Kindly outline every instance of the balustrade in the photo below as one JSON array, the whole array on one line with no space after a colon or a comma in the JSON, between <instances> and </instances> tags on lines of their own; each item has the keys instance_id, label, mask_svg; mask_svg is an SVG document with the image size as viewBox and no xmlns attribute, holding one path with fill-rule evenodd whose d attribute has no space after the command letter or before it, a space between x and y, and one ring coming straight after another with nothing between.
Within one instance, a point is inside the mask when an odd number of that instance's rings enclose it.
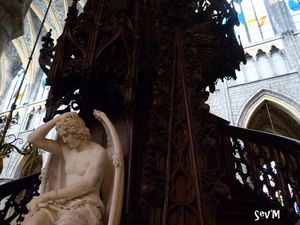
<instances>
[{"instance_id":1,"label":"balustrade","mask_svg":"<svg viewBox=\"0 0 300 225\"><path fill-rule=\"evenodd\" d=\"M26 206L26 205L32 198L34 196L38 195L38 191L40 183L39 173L4 184L0 186L0 198L1 202L0 219L0 225L6 225L19 224L23 220L23 216L28 212Z\"/></svg>"},{"instance_id":2,"label":"balustrade","mask_svg":"<svg viewBox=\"0 0 300 225\"><path fill-rule=\"evenodd\" d=\"M300 142L292 139L281 136L253 130L229 126L218 126L219 142L219 147L225 157L227 176L238 179L240 183L256 192L265 193L271 201L285 209L296 222L300 217L299 207L300 205L300 176L299 172L300 168ZM0 216L0 225L12 224L12 221L18 222L22 220L23 216L26 212L26 205L34 195L38 195L38 189L40 182L38 173L0 186L0 197L2 205Z\"/></svg>"},{"instance_id":3,"label":"balustrade","mask_svg":"<svg viewBox=\"0 0 300 225\"><path fill-rule=\"evenodd\" d=\"M249 187L255 191L264 193L273 201L277 204L286 209L291 216L296 218L300 216L300 176L299 172L300 168L300 142L292 139L277 135L259 131L229 126L222 126L220 129L222 142L226 145L227 156L231 159L226 160L230 162L228 166L229 171L244 185Z\"/></svg>"}]
</instances>

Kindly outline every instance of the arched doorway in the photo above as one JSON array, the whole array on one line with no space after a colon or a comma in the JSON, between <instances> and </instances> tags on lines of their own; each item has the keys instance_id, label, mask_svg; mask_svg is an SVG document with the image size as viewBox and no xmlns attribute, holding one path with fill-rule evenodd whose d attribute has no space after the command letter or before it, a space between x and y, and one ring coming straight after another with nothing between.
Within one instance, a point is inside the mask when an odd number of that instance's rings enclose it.
<instances>
[{"instance_id":1,"label":"arched doorway","mask_svg":"<svg viewBox=\"0 0 300 225\"><path fill-rule=\"evenodd\" d=\"M252 114L247 124L247 128L264 131L278 134L289 137L295 139L300 139L300 125L288 112L285 108L277 103L267 100L263 100L257 107Z\"/></svg>"}]
</instances>

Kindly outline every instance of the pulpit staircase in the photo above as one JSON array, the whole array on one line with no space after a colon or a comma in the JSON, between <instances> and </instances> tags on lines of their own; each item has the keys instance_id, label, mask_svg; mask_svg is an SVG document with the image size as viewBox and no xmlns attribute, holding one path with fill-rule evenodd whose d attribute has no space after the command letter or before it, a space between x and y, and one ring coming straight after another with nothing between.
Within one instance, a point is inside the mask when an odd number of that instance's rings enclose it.
<instances>
[{"instance_id":1,"label":"pulpit staircase","mask_svg":"<svg viewBox=\"0 0 300 225\"><path fill-rule=\"evenodd\" d=\"M276 135L258 131L229 126L230 125L223 125L216 128L218 137L220 153L222 152L227 169L222 181L229 189L229 195L224 198L219 204L215 213L214 225L244 224L242 225L259 224L266 225L270 224L275 225L293 225L299 220L300 190L300 143L299 141ZM34 195L38 195L38 187L40 183L39 174L35 174L27 177L4 184L0 186L1 209L0 216L0 224L5 225L14 224L18 221L22 220L22 216L26 211L26 205ZM266 212L271 211L268 218L260 217L258 221L258 216L261 211Z\"/></svg>"},{"instance_id":2,"label":"pulpit staircase","mask_svg":"<svg viewBox=\"0 0 300 225\"><path fill-rule=\"evenodd\" d=\"M299 171L300 165L300 142L296 140L291 139L281 136L259 131L229 126L220 127L221 146L225 146L222 150L232 154L227 163L230 173L230 177L226 176L224 182L230 189L230 193L229 198L221 203L216 216L217 225L241 224L284 225L291 224L295 224L299 218L300 212L299 203L300 185L300 175ZM264 215L260 216L261 212Z\"/></svg>"}]
</instances>

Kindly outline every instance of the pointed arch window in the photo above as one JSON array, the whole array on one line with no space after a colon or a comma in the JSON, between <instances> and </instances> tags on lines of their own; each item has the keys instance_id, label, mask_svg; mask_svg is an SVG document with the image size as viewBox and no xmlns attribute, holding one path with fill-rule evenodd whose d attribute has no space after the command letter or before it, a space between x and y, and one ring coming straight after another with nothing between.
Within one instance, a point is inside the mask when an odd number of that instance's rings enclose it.
<instances>
[{"instance_id":1,"label":"pointed arch window","mask_svg":"<svg viewBox=\"0 0 300 225\"><path fill-rule=\"evenodd\" d=\"M17 94L18 89L21 84L24 73L24 69L23 68L19 70L13 79L8 90L6 96L5 94L4 101L2 111L9 110ZM26 76L23 83L20 91L17 98L16 107L21 106L27 103L26 95L28 90L28 77Z\"/></svg>"},{"instance_id":2,"label":"pointed arch window","mask_svg":"<svg viewBox=\"0 0 300 225\"><path fill-rule=\"evenodd\" d=\"M50 86L46 86L46 80L47 76L44 74L43 74L40 84L37 95L36 100L38 101L45 100L47 97L50 90Z\"/></svg>"}]
</instances>

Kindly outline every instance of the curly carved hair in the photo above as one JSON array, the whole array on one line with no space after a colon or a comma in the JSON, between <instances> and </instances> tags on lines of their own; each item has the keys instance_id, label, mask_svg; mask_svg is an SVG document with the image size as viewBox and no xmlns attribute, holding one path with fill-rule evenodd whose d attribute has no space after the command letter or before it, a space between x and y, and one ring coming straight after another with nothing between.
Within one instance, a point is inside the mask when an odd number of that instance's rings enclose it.
<instances>
[{"instance_id":1,"label":"curly carved hair","mask_svg":"<svg viewBox=\"0 0 300 225\"><path fill-rule=\"evenodd\" d=\"M89 127L88 129L85 125L85 123L82 118L81 119L77 113L71 113L64 117L60 120L57 122L56 127L55 127L59 134L63 131L73 134L76 138L84 139L85 138L90 139L91 135L90 134Z\"/></svg>"}]
</instances>

